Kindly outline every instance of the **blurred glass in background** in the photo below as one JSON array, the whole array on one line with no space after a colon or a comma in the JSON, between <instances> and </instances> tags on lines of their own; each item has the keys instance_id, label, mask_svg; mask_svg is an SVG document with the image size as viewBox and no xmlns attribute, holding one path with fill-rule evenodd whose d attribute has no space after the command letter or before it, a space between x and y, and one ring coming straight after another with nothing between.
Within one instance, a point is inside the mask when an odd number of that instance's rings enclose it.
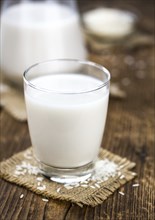
<instances>
[{"instance_id":1,"label":"blurred glass in background","mask_svg":"<svg viewBox=\"0 0 155 220\"><path fill-rule=\"evenodd\" d=\"M50 59L67 58L86 59L87 54L84 43L83 37L81 31L79 15L75 0L27 0L4 0L2 4L1 23L1 69L3 76L19 85L22 85L22 75L25 69L33 64L41 61Z\"/></svg>"}]
</instances>

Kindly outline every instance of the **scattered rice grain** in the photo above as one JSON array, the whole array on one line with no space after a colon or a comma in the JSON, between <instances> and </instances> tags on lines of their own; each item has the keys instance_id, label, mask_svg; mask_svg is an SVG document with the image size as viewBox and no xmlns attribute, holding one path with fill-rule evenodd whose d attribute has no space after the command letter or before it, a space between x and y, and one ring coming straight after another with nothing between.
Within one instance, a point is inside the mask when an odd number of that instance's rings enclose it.
<instances>
[{"instance_id":1,"label":"scattered rice grain","mask_svg":"<svg viewBox=\"0 0 155 220\"><path fill-rule=\"evenodd\" d=\"M125 167L123 166L125 165L120 165L119 168L119 170Z\"/></svg>"},{"instance_id":2,"label":"scattered rice grain","mask_svg":"<svg viewBox=\"0 0 155 220\"><path fill-rule=\"evenodd\" d=\"M87 184L89 182L85 180L86 181L81 181L82 184Z\"/></svg>"},{"instance_id":3,"label":"scattered rice grain","mask_svg":"<svg viewBox=\"0 0 155 220\"><path fill-rule=\"evenodd\" d=\"M132 187L137 187L141 184L137 183L135 184L133 184Z\"/></svg>"},{"instance_id":4,"label":"scattered rice grain","mask_svg":"<svg viewBox=\"0 0 155 220\"><path fill-rule=\"evenodd\" d=\"M65 188L69 190L72 189L73 189L73 187L68 185L69 186L65 186Z\"/></svg>"},{"instance_id":5,"label":"scattered rice grain","mask_svg":"<svg viewBox=\"0 0 155 220\"><path fill-rule=\"evenodd\" d=\"M81 185L78 183L73 186L75 187L79 187Z\"/></svg>"},{"instance_id":6,"label":"scattered rice grain","mask_svg":"<svg viewBox=\"0 0 155 220\"><path fill-rule=\"evenodd\" d=\"M56 191L59 193L61 188L58 188Z\"/></svg>"},{"instance_id":7,"label":"scattered rice grain","mask_svg":"<svg viewBox=\"0 0 155 220\"><path fill-rule=\"evenodd\" d=\"M107 181L108 179L108 177L106 177L105 176L104 181Z\"/></svg>"},{"instance_id":8,"label":"scattered rice grain","mask_svg":"<svg viewBox=\"0 0 155 220\"><path fill-rule=\"evenodd\" d=\"M103 183L103 181L99 180L101 181L98 181L95 183L99 184Z\"/></svg>"},{"instance_id":9,"label":"scattered rice grain","mask_svg":"<svg viewBox=\"0 0 155 220\"><path fill-rule=\"evenodd\" d=\"M24 196L24 194L21 194L20 197L21 200Z\"/></svg>"},{"instance_id":10,"label":"scattered rice grain","mask_svg":"<svg viewBox=\"0 0 155 220\"><path fill-rule=\"evenodd\" d=\"M82 187L88 187L88 185L84 184L79 185Z\"/></svg>"},{"instance_id":11,"label":"scattered rice grain","mask_svg":"<svg viewBox=\"0 0 155 220\"><path fill-rule=\"evenodd\" d=\"M59 193L61 188L58 188L57 191Z\"/></svg>"},{"instance_id":12,"label":"scattered rice grain","mask_svg":"<svg viewBox=\"0 0 155 220\"><path fill-rule=\"evenodd\" d=\"M121 174L120 179L124 179L125 177L126 176L122 175Z\"/></svg>"},{"instance_id":13,"label":"scattered rice grain","mask_svg":"<svg viewBox=\"0 0 155 220\"><path fill-rule=\"evenodd\" d=\"M44 185L40 186L38 186L37 189L41 190L41 191L46 189L46 186Z\"/></svg>"},{"instance_id":14,"label":"scattered rice grain","mask_svg":"<svg viewBox=\"0 0 155 220\"><path fill-rule=\"evenodd\" d=\"M36 179L41 182L41 180L42 182L44 178L42 177L37 177Z\"/></svg>"},{"instance_id":15,"label":"scattered rice grain","mask_svg":"<svg viewBox=\"0 0 155 220\"><path fill-rule=\"evenodd\" d=\"M95 189L95 186L91 186L93 185L89 186L94 189Z\"/></svg>"},{"instance_id":16,"label":"scattered rice grain","mask_svg":"<svg viewBox=\"0 0 155 220\"><path fill-rule=\"evenodd\" d=\"M44 198L42 198L42 201L46 202L50 201L48 199Z\"/></svg>"},{"instance_id":17,"label":"scattered rice grain","mask_svg":"<svg viewBox=\"0 0 155 220\"><path fill-rule=\"evenodd\" d=\"M100 188L100 185L96 183L95 182L95 186L98 188Z\"/></svg>"},{"instance_id":18,"label":"scattered rice grain","mask_svg":"<svg viewBox=\"0 0 155 220\"><path fill-rule=\"evenodd\" d=\"M118 176L122 176L120 175L122 174L119 170L118 175Z\"/></svg>"},{"instance_id":19,"label":"scattered rice grain","mask_svg":"<svg viewBox=\"0 0 155 220\"><path fill-rule=\"evenodd\" d=\"M123 192L119 191L119 195L120 194L124 196L126 194Z\"/></svg>"}]
</instances>

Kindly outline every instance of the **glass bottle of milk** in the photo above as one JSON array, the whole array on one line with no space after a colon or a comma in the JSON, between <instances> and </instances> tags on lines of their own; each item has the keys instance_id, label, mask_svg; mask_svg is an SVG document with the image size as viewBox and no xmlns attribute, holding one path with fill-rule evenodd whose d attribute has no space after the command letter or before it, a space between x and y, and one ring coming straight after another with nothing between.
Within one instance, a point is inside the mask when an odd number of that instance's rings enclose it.
<instances>
[{"instance_id":1,"label":"glass bottle of milk","mask_svg":"<svg viewBox=\"0 0 155 220\"><path fill-rule=\"evenodd\" d=\"M51 59L65 58L86 59L87 55L81 31L80 25L79 14L77 9L75 0L30 0L22 0L18 1L14 0L5 0L3 4L1 19L1 54L0 67L4 76L8 79L22 86L22 74L27 67L35 63L46 60Z\"/></svg>"}]
</instances>

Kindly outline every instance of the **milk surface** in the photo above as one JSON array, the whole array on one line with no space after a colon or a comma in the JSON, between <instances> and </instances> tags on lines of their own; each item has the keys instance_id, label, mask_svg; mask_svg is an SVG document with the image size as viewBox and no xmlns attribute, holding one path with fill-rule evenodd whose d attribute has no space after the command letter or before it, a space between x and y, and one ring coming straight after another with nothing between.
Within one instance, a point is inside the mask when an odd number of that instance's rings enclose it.
<instances>
[{"instance_id":1,"label":"milk surface","mask_svg":"<svg viewBox=\"0 0 155 220\"><path fill-rule=\"evenodd\" d=\"M90 92L84 93L82 92L94 89L102 84L102 82L92 77L78 74L56 74L58 75L43 76L30 81L36 86L52 90L54 92L44 92L40 90L26 88L25 95L27 110L30 134L32 143L37 159L46 164L54 167L69 168L78 167L86 164L96 159L102 139L107 112L109 92L105 88Z\"/></svg>"},{"instance_id":2,"label":"milk surface","mask_svg":"<svg viewBox=\"0 0 155 220\"><path fill-rule=\"evenodd\" d=\"M1 38L1 68L2 72L11 79L16 82L22 83L22 75L26 68L37 62L50 59L61 58L69 58L86 59L86 53L80 29L79 18L77 14L69 8L55 3L38 3L40 2L33 3L29 3L31 2L14 5L7 9L2 13L1 20L1 27L2 31Z\"/></svg>"}]
</instances>

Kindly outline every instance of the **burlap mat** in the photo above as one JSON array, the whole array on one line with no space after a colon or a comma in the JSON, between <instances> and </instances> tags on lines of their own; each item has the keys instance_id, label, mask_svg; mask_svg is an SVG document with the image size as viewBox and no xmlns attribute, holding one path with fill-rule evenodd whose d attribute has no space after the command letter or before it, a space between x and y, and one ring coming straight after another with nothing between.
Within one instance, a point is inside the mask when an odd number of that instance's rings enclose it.
<instances>
[{"instance_id":1,"label":"burlap mat","mask_svg":"<svg viewBox=\"0 0 155 220\"><path fill-rule=\"evenodd\" d=\"M43 197L68 201L75 203L80 206L86 205L95 206L102 203L105 200L112 194L120 187L130 180L134 178L136 174L128 170L135 166L135 163L128 160L112 153L106 150L101 149L99 156L102 160L106 158L110 161L114 162L118 165L119 169L119 174L109 178L105 181L99 184L96 184L97 187L92 186L90 187L84 187L84 184L76 187L65 187L65 185L53 182L44 177L37 173L36 167L36 163L33 157L32 148L28 148L28 149L22 152L16 154L7 160L0 163L1 169L0 176L4 179L17 184L23 186L36 193L41 195ZM21 170L20 163L27 167L32 167L24 172L24 169Z\"/></svg>"}]
</instances>

